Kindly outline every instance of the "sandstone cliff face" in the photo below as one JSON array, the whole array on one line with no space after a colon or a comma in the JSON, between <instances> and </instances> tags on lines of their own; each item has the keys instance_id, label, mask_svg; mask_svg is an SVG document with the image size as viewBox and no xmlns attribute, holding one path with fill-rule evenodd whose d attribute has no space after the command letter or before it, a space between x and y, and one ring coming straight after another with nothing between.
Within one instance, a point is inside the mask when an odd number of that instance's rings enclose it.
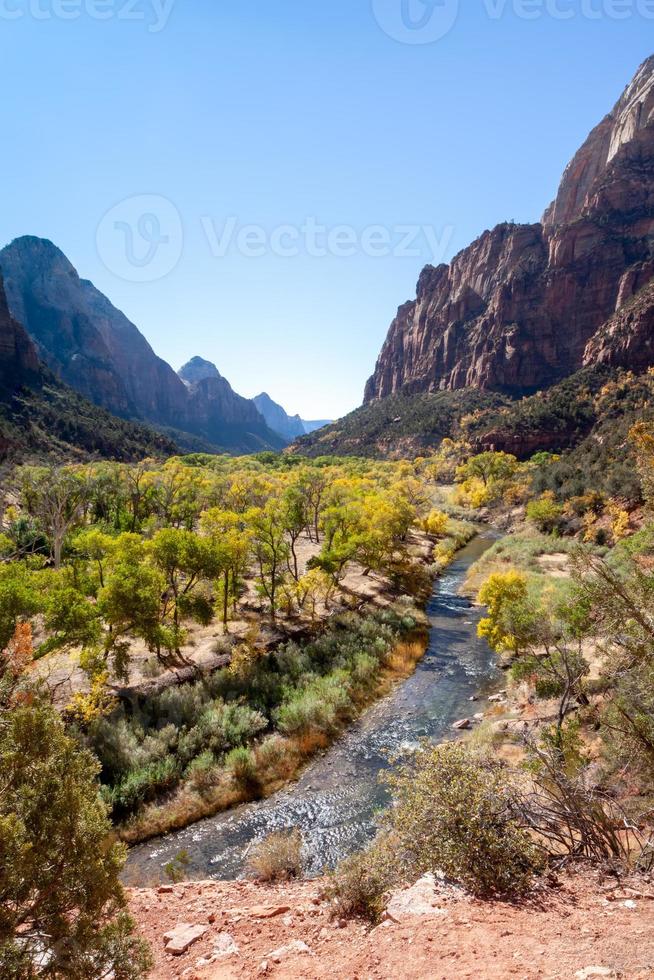
<instances>
[{"instance_id":1,"label":"sandstone cliff face","mask_svg":"<svg viewBox=\"0 0 654 980\"><path fill-rule=\"evenodd\" d=\"M174 430L182 445L184 432L207 440L217 449L245 451L279 447L281 443L277 436L268 430L252 402L236 394L214 368L215 378L189 387L164 360L158 357L135 325L89 282L82 279L63 253L49 241L25 235L0 251L0 268L5 278L9 307L13 315L23 324L36 345L40 357L58 377L94 403L124 418L143 421Z\"/></svg>"},{"instance_id":2,"label":"sandstone cliff face","mask_svg":"<svg viewBox=\"0 0 654 980\"><path fill-rule=\"evenodd\" d=\"M11 317L7 303L3 281L0 276L0 399L6 401L23 385L32 383L40 377L41 369L35 347L20 324Z\"/></svg>"},{"instance_id":3,"label":"sandstone cliff face","mask_svg":"<svg viewBox=\"0 0 654 980\"><path fill-rule=\"evenodd\" d=\"M593 132L567 168L556 199L538 225L505 224L488 231L446 265L425 268L419 279L416 299L399 308L365 393L366 403L399 392L432 391L470 386L499 389L515 395L545 387L583 367L595 356L607 363L653 363L642 340L654 324L644 311L630 344L608 351L616 330L602 332L603 341L592 339L652 278L654 267L654 56L644 64L613 110Z\"/></svg>"}]
</instances>

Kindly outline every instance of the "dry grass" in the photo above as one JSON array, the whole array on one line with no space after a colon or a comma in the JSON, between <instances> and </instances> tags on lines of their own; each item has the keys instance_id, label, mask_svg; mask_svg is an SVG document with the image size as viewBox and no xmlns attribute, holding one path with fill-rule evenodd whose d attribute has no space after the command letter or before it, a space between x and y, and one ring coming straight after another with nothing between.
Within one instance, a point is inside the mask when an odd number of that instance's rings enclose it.
<instances>
[{"instance_id":1,"label":"dry grass","mask_svg":"<svg viewBox=\"0 0 654 980\"><path fill-rule=\"evenodd\" d=\"M302 836L299 830L273 832L253 847L248 857L246 866L249 875L261 882L281 882L301 877L303 868L301 852L302 848Z\"/></svg>"}]
</instances>

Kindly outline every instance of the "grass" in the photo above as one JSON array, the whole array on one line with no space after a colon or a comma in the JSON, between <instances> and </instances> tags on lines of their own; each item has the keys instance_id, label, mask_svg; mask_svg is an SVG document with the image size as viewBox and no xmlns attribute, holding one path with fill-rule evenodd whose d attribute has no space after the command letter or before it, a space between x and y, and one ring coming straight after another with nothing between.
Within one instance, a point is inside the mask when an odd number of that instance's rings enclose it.
<instances>
[{"instance_id":1,"label":"grass","mask_svg":"<svg viewBox=\"0 0 654 980\"><path fill-rule=\"evenodd\" d=\"M579 542L575 540L543 534L534 529L528 529L504 537L493 544L470 569L464 584L464 592L468 595L476 595L484 581L493 573L506 571L510 568L514 568L534 576L541 576L552 581L538 561L539 556L559 554L572 555L579 549Z\"/></svg>"}]
</instances>

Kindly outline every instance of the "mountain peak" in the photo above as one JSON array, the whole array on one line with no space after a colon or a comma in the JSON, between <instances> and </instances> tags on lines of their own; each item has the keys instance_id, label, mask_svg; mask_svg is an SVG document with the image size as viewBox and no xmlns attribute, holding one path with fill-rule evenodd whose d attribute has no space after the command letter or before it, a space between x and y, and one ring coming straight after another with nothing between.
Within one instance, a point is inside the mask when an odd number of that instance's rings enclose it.
<instances>
[{"instance_id":1,"label":"mountain peak","mask_svg":"<svg viewBox=\"0 0 654 980\"><path fill-rule=\"evenodd\" d=\"M642 63L612 109L592 131L566 168L558 190L556 198L544 214L543 222L546 226L572 222L580 218L590 205L598 184L615 163L617 157L633 143L636 153L638 144L651 140L651 129L654 125L654 54Z\"/></svg>"},{"instance_id":2,"label":"mountain peak","mask_svg":"<svg viewBox=\"0 0 654 980\"><path fill-rule=\"evenodd\" d=\"M192 385L211 378L216 379L220 379L221 375L214 364L196 355L179 369L178 375L185 384Z\"/></svg>"}]
</instances>

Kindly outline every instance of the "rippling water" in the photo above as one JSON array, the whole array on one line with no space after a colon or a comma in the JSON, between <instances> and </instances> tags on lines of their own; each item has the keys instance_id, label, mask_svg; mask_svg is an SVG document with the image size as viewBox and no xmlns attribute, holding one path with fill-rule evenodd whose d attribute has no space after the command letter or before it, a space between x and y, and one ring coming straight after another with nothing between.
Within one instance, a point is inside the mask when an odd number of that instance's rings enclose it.
<instances>
[{"instance_id":1,"label":"rippling water","mask_svg":"<svg viewBox=\"0 0 654 980\"><path fill-rule=\"evenodd\" d=\"M499 676L490 648L475 635L480 612L457 593L468 569L493 542L492 535L483 533L466 546L438 582L427 609L431 624L429 648L412 676L368 710L342 738L306 768L298 781L265 801L247 804L131 850L124 875L125 882L134 885L154 884L165 878L162 867L184 848L190 857L188 877L227 879L241 876L246 853L251 843L276 829L298 827L302 831L309 874L318 874L366 842L374 833L376 813L389 802L378 776L389 765L388 756L411 751L423 736L436 740L449 736L453 721L482 709L485 695L491 691ZM473 693L480 697L479 706L468 703Z\"/></svg>"}]
</instances>

